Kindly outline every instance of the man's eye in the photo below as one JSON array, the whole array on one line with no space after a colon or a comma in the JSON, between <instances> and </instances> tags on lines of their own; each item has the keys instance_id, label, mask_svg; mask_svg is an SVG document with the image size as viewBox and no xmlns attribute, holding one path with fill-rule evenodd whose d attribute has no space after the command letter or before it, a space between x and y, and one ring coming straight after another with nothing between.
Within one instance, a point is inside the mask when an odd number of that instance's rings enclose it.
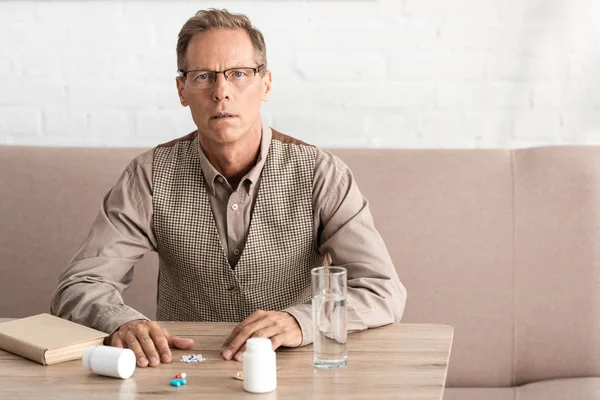
<instances>
[{"instance_id":1,"label":"man's eye","mask_svg":"<svg viewBox=\"0 0 600 400\"><path fill-rule=\"evenodd\" d=\"M241 79L249 77L249 75L247 71L242 69L238 70L233 70L230 76L232 76L237 79Z\"/></svg>"},{"instance_id":2,"label":"man's eye","mask_svg":"<svg viewBox=\"0 0 600 400\"><path fill-rule=\"evenodd\" d=\"M196 80L204 80L208 79L209 75L208 73L202 73L204 74L199 74L196 78Z\"/></svg>"}]
</instances>

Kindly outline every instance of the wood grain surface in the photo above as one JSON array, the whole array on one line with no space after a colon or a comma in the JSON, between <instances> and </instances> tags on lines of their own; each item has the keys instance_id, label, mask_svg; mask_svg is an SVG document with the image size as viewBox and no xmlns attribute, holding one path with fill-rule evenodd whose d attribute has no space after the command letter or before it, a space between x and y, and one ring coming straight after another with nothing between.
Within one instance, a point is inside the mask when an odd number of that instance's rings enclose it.
<instances>
[{"instance_id":1,"label":"wood grain surface","mask_svg":"<svg viewBox=\"0 0 600 400\"><path fill-rule=\"evenodd\" d=\"M240 362L222 360L218 350L235 325L230 323L176 322L160 322L177 335L194 338L196 344L192 350L173 350L173 362L156 367L137 368L130 380L122 380L99 376L83 368L80 360L48 366L43 366L4 351L0 350L0 399L151 399L155 398L176 399L331 399L442 399L454 329L448 326L421 324L395 324L350 334L348 342L348 367L332 370L315 370L312 361L312 346L277 350L277 363L281 368L278 372L278 388L270 394L252 394L244 392L242 382L232 378L243 367ZM169 381L179 372L187 372L187 385L177 388L169 386ZM183 354L202 354L208 361L188 364L179 361Z\"/></svg>"}]
</instances>

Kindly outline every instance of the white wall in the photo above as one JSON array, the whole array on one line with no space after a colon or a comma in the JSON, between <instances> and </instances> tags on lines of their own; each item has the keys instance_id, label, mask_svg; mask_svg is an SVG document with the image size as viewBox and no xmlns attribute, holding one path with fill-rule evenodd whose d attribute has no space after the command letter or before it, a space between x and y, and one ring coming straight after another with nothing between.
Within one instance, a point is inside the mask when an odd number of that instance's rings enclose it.
<instances>
[{"instance_id":1,"label":"white wall","mask_svg":"<svg viewBox=\"0 0 600 400\"><path fill-rule=\"evenodd\" d=\"M114 146L149 146L183 135L194 129L189 112L179 105L174 83L176 67L175 48L177 34L183 23L200 8L214 7L247 13L265 35L274 84L271 100L263 106L263 116L277 129L317 145L341 147L507 147L570 143L600 143L600 0L359 0L165 1L101 0L91 1L0 1L0 144Z\"/></svg>"}]
</instances>

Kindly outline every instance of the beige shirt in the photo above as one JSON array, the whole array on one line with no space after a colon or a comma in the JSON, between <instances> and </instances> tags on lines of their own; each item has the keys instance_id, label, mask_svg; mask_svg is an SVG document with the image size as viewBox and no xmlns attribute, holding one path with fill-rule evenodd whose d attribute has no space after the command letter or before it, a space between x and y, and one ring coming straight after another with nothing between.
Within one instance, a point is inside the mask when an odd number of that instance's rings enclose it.
<instances>
[{"instance_id":1,"label":"beige shirt","mask_svg":"<svg viewBox=\"0 0 600 400\"><path fill-rule=\"evenodd\" d=\"M129 284L129 273L134 264L148 251L156 251L157 245L152 226L152 168L154 149L134 158L104 200L102 207L87 236L68 267L61 275L51 303L52 313L110 333L126 322L146 317L123 303L121 293ZM313 180L314 242L320 254L330 254L333 265L346 267L348 274L348 330L360 330L399 321L403 313L406 299L406 291L399 279L384 243L374 226L368 203L359 190L349 168L331 153L318 149ZM207 184L208 196L221 242L233 269L236 265L245 246L253 208L260 185L260 177L272 136L272 130L264 124L261 148L256 164L235 189L212 165L200 150L200 162ZM302 331L302 345L312 343L311 304L302 304L284 310L295 317Z\"/></svg>"}]
</instances>

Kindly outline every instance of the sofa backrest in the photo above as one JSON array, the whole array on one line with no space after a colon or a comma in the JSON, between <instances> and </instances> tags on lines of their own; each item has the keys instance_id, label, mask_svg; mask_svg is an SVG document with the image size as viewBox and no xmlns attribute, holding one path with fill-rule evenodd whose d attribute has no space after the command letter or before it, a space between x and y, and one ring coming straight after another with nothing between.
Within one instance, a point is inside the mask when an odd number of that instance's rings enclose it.
<instances>
[{"instance_id":1,"label":"sofa backrest","mask_svg":"<svg viewBox=\"0 0 600 400\"><path fill-rule=\"evenodd\" d=\"M87 234L105 196L130 160L143 151L136 149L22 147L0 146L0 317L23 317L42 312L50 312L50 300L60 272L66 267ZM157 256L150 252L135 269L134 284L125 292L126 303L154 319L156 306Z\"/></svg>"},{"instance_id":2,"label":"sofa backrest","mask_svg":"<svg viewBox=\"0 0 600 400\"><path fill-rule=\"evenodd\" d=\"M408 294L405 322L445 323L456 327L448 378L448 386L510 386L551 378L579 376L599 376L600 372L600 173L600 147L549 147L517 150L345 150L335 152L350 165L364 194L370 199L376 225L386 242Z\"/></svg>"},{"instance_id":3,"label":"sofa backrest","mask_svg":"<svg viewBox=\"0 0 600 400\"><path fill-rule=\"evenodd\" d=\"M519 150L410 150L350 149L333 151L350 165L363 193L369 199L375 223L386 242L409 297L403 322L440 323L456 327L447 386L509 386L550 378L600 375L598 288L600 284L600 218L595 214L600 197L600 147L553 147ZM49 302L57 277L84 238L104 196L129 161L143 150L139 149L79 149L20 147L0 147L0 317L20 317L49 311ZM124 295L127 303L153 319L155 312L157 271L155 254L150 254L135 267L134 284Z\"/></svg>"}]
</instances>

